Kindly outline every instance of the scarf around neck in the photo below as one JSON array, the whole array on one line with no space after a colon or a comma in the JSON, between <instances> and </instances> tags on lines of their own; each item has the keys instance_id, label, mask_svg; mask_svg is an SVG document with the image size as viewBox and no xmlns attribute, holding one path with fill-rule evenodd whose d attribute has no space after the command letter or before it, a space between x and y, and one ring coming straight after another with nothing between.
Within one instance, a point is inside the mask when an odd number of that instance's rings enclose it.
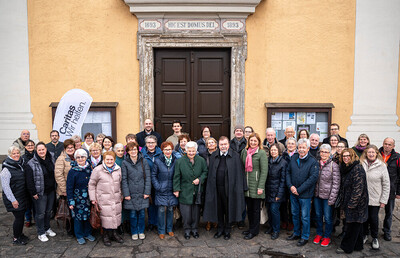
<instances>
[{"instance_id":1,"label":"scarf around neck","mask_svg":"<svg viewBox=\"0 0 400 258\"><path fill-rule=\"evenodd\" d=\"M253 168L252 156L256 153L256 150L257 152L259 148L258 147L254 148L250 148L250 146L247 151L247 155L245 165L245 171L248 172L252 172Z\"/></svg>"}]
</instances>

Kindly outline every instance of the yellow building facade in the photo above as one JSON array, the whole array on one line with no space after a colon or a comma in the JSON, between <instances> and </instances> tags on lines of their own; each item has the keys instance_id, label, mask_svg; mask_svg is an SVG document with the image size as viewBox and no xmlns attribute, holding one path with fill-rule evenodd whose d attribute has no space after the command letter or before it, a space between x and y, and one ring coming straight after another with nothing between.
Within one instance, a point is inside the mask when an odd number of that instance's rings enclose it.
<instances>
[{"instance_id":1,"label":"yellow building facade","mask_svg":"<svg viewBox=\"0 0 400 258\"><path fill-rule=\"evenodd\" d=\"M245 51L243 83L238 83L244 90L243 102L237 103L231 99L233 113L236 106L244 105L242 114L231 116L231 128L237 123L249 124L263 137L268 123L266 103L333 103L331 122L341 124L341 133L344 137L355 115L355 86L358 77L357 40L356 30L358 13L371 6L357 7L360 1L352 0L318 1L269 0L253 1L215 1L216 9L209 8L193 1L184 1L195 8L182 7L174 1L146 1L160 4L163 17L151 7L143 5L142 1L105 0L101 1L67 1L34 0L26 2L27 18L30 99L29 108L33 116L32 122L37 131L37 138L47 142L52 128L52 109L48 106L53 102L58 102L68 90L78 88L88 92L95 102L118 102L116 109L117 142L125 142L124 135L142 130L141 124L147 115L154 119L152 111L145 111L148 92L141 89L146 83L142 73L147 64L140 57L142 35L140 29L141 21L163 19L169 16L180 20L209 19L217 16L221 19L243 19L245 23L243 44ZM388 94L396 96L390 100L395 107L390 117L400 114L399 96L399 54L397 49L397 68L390 73L397 73L396 85L392 85ZM396 116L387 135L397 137L399 121ZM240 3L250 11L238 11L233 8ZM398 5L394 0L384 8L388 10ZM380 144L380 132L374 139ZM373 103L374 99L364 99ZM352 129L355 133L359 133L358 129ZM15 129L15 137L20 133ZM231 82L231 88L237 85ZM367 133L375 130L366 129ZM354 143L354 136L349 140Z\"/></svg>"}]
</instances>

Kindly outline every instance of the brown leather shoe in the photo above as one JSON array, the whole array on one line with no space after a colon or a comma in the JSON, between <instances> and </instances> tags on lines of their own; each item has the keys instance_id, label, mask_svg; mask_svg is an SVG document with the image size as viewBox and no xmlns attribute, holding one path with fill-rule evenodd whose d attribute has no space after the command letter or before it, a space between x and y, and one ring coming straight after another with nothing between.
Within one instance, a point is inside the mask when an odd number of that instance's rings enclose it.
<instances>
[{"instance_id":1,"label":"brown leather shoe","mask_svg":"<svg viewBox=\"0 0 400 258\"><path fill-rule=\"evenodd\" d=\"M103 234L103 242L105 246L111 246L111 242L109 233L111 232L107 230L105 230Z\"/></svg>"},{"instance_id":2,"label":"brown leather shoe","mask_svg":"<svg viewBox=\"0 0 400 258\"><path fill-rule=\"evenodd\" d=\"M162 239L166 238L165 237L165 235L163 234L159 234L159 238Z\"/></svg>"},{"instance_id":3,"label":"brown leather shoe","mask_svg":"<svg viewBox=\"0 0 400 258\"><path fill-rule=\"evenodd\" d=\"M206 227L205 226L206 231L210 231L211 229L211 222L207 222Z\"/></svg>"},{"instance_id":4,"label":"brown leather shoe","mask_svg":"<svg viewBox=\"0 0 400 258\"><path fill-rule=\"evenodd\" d=\"M121 236L117 233L117 230L112 230L112 239L119 243L122 243L120 244L124 243L124 241Z\"/></svg>"},{"instance_id":5,"label":"brown leather shoe","mask_svg":"<svg viewBox=\"0 0 400 258\"><path fill-rule=\"evenodd\" d=\"M168 232L168 235L172 237L174 237L174 232Z\"/></svg>"}]
</instances>

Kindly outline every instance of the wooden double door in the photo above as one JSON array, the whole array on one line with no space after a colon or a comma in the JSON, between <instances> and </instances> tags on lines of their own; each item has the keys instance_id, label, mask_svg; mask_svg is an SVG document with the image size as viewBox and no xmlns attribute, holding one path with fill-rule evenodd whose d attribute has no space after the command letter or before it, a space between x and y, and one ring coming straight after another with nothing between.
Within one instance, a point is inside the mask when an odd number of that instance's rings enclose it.
<instances>
[{"instance_id":1,"label":"wooden double door","mask_svg":"<svg viewBox=\"0 0 400 258\"><path fill-rule=\"evenodd\" d=\"M209 126L212 132L212 136L217 139L223 135L230 137L230 49L155 49L155 64L154 68L155 86L155 128L162 136L164 140L173 133L172 128L172 121L178 119L183 123L183 132L188 132L192 140L196 140L200 138L201 128L204 126Z\"/></svg>"}]
</instances>

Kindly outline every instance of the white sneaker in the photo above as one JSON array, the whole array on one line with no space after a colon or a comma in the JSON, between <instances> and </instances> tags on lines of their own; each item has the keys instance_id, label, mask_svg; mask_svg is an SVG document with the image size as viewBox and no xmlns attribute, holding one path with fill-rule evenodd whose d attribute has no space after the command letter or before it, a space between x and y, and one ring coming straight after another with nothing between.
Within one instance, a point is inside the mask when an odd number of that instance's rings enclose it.
<instances>
[{"instance_id":1,"label":"white sneaker","mask_svg":"<svg viewBox=\"0 0 400 258\"><path fill-rule=\"evenodd\" d=\"M132 234L132 240L138 240L138 234L134 234L133 236Z\"/></svg>"},{"instance_id":2,"label":"white sneaker","mask_svg":"<svg viewBox=\"0 0 400 258\"><path fill-rule=\"evenodd\" d=\"M139 239L143 240L144 238L145 240L145 234L144 233L140 233L139 235Z\"/></svg>"},{"instance_id":3,"label":"white sneaker","mask_svg":"<svg viewBox=\"0 0 400 258\"><path fill-rule=\"evenodd\" d=\"M377 238L374 238L372 241L372 249L376 249L375 250L379 249L379 243Z\"/></svg>"},{"instance_id":4,"label":"white sneaker","mask_svg":"<svg viewBox=\"0 0 400 258\"><path fill-rule=\"evenodd\" d=\"M56 233L49 228L45 233L47 235L51 237L57 236L56 235Z\"/></svg>"},{"instance_id":5,"label":"white sneaker","mask_svg":"<svg viewBox=\"0 0 400 258\"><path fill-rule=\"evenodd\" d=\"M46 235L47 234L42 234L44 235L38 235L38 239L42 242L47 242L49 240Z\"/></svg>"},{"instance_id":6,"label":"white sneaker","mask_svg":"<svg viewBox=\"0 0 400 258\"><path fill-rule=\"evenodd\" d=\"M368 236L366 236L368 235L364 236L363 240L363 244L365 244L368 240Z\"/></svg>"}]
</instances>

